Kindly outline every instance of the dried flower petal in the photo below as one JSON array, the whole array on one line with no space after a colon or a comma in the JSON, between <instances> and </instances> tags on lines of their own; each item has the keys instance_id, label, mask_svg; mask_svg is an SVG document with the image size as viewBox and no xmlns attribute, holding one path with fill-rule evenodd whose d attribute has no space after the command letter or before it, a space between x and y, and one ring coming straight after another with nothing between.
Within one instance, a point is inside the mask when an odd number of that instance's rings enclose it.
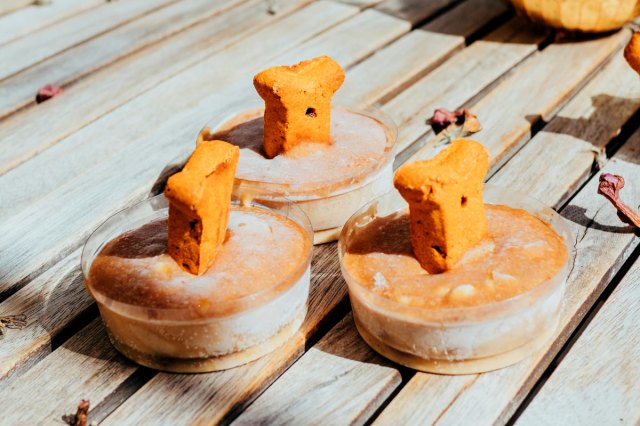
<instances>
[{"instance_id":1,"label":"dried flower petal","mask_svg":"<svg viewBox=\"0 0 640 426\"><path fill-rule=\"evenodd\" d=\"M630 207L625 204L620 198L620 191L624 186L624 180L622 176L610 174L611 173L602 173L599 179L598 194L605 196L614 206L618 211L618 215L623 222L634 225L640 228L640 216Z\"/></svg>"},{"instance_id":2,"label":"dried flower petal","mask_svg":"<svg viewBox=\"0 0 640 426\"><path fill-rule=\"evenodd\" d=\"M90 405L90 401L82 399L79 404L77 410L76 414L72 414L62 415L62 421L71 426L87 426L88 413Z\"/></svg>"},{"instance_id":3,"label":"dried flower petal","mask_svg":"<svg viewBox=\"0 0 640 426\"><path fill-rule=\"evenodd\" d=\"M468 134L476 133L481 130L481 125L476 115L469 110L465 108L455 111L450 111L444 108L440 108L435 110L430 122L433 129L436 134L441 132L453 124L463 126L462 132Z\"/></svg>"},{"instance_id":4,"label":"dried flower petal","mask_svg":"<svg viewBox=\"0 0 640 426\"><path fill-rule=\"evenodd\" d=\"M40 89L37 94L36 99L36 103L41 103L62 93L63 89L57 86L53 85L47 84Z\"/></svg>"}]
</instances>

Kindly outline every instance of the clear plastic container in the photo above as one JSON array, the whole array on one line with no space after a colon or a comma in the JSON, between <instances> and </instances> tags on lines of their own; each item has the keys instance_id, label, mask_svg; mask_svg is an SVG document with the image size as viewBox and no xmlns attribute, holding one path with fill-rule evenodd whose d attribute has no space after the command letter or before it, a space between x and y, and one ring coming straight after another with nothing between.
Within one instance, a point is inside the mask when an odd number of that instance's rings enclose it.
<instances>
[{"instance_id":1,"label":"clear plastic container","mask_svg":"<svg viewBox=\"0 0 640 426\"><path fill-rule=\"evenodd\" d=\"M318 180L312 187L306 188L275 180L267 181L260 181L243 178L240 168L236 175L235 186L236 191L248 193L257 193L266 192L273 195L267 201L274 202L290 200L296 203L310 219L315 235L315 244L336 240L342 226L353 213L367 201L384 194L392 189L393 164L397 134L396 125L388 115L374 107L363 108L352 101L347 100L333 106L332 111L344 110L371 118L383 125L387 136L387 148L380 161L374 162L361 169L359 174L343 179L335 174L320 175ZM264 103L260 98L246 103L244 109L210 120L199 133L198 140L202 140L203 135L214 135L230 121L244 115L252 116L256 113L264 110ZM243 160L242 154L240 160L241 164Z\"/></svg>"},{"instance_id":2,"label":"clear plastic container","mask_svg":"<svg viewBox=\"0 0 640 426\"><path fill-rule=\"evenodd\" d=\"M340 237L339 253L342 272L347 283L355 322L361 336L371 347L384 356L403 365L422 371L446 374L468 374L494 370L517 362L530 354L547 342L555 332L559 320L566 280L574 258L574 241L568 225L561 216L535 199L498 187L486 185L483 198L487 204L498 204L523 209L547 223L561 236L569 254L567 261L551 279L526 292L510 298L477 306L436 309L404 305L374 292L355 278L344 266L343 258L358 230L374 219L409 209L396 190L370 202L353 215L345 225Z\"/></svg>"},{"instance_id":3,"label":"clear plastic container","mask_svg":"<svg viewBox=\"0 0 640 426\"><path fill-rule=\"evenodd\" d=\"M142 302L134 304L123 303L96 289L89 278L92 263L107 243L128 231L136 230L142 226L168 217L168 203L163 194L141 202L114 215L104 222L88 239L83 249L81 262L86 286L90 294L96 301L111 342L125 356L142 365L161 370L176 372L202 372L226 369L252 361L276 349L296 334L306 315L309 290L312 231L308 219L302 211L290 202L282 201L276 206L269 206L244 198L241 205L260 208L289 218L300 226L308 243L308 250L298 255L299 264L291 275L277 282L263 286L259 292L230 300L214 300L207 304L206 311L201 308L159 309L147 306ZM232 205L240 205L239 199L234 197ZM242 259L238 259L238 264L242 265Z\"/></svg>"}]
</instances>

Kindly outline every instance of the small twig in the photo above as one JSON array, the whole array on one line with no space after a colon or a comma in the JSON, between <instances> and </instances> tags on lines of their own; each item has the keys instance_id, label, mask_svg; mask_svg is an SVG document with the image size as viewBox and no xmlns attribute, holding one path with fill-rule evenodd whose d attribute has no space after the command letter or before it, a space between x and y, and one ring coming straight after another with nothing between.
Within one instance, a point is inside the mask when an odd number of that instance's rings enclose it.
<instances>
[{"instance_id":1,"label":"small twig","mask_svg":"<svg viewBox=\"0 0 640 426\"><path fill-rule=\"evenodd\" d=\"M640 217L637 212L622 201L620 197L620 191L624 186L625 182L622 176L610 174L611 173L601 173L597 193L608 199L618 211L619 218L624 222L640 228Z\"/></svg>"},{"instance_id":2,"label":"small twig","mask_svg":"<svg viewBox=\"0 0 640 426\"><path fill-rule=\"evenodd\" d=\"M24 328L27 324L27 318L25 314L17 314L19 315L0 316L0 338L4 337L7 329L19 329Z\"/></svg>"}]
</instances>

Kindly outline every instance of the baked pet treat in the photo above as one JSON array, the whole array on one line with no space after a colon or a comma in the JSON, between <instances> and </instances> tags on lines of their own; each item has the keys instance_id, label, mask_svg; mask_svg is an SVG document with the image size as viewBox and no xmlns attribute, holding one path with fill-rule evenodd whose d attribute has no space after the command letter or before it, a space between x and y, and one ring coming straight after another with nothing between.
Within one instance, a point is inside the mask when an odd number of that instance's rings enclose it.
<instances>
[{"instance_id":1,"label":"baked pet treat","mask_svg":"<svg viewBox=\"0 0 640 426\"><path fill-rule=\"evenodd\" d=\"M624 56L627 61L632 68L640 75L640 32L635 32L632 36L630 40L624 50Z\"/></svg>"},{"instance_id":2,"label":"baked pet treat","mask_svg":"<svg viewBox=\"0 0 640 426\"><path fill-rule=\"evenodd\" d=\"M214 140L202 142L198 145L182 171L170 177L164 193L170 202L169 208L167 253L185 270L193 274L202 275L214 260L219 247L225 239L229 215L234 177L239 156L239 148L226 142Z\"/></svg>"},{"instance_id":3,"label":"baked pet treat","mask_svg":"<svg viewBox=\"0 0 640 426\"><path fill-rule=\"evenodd\" d=\"M265 102L263 147L267 157L271 158L289 151L300 142L307 141L331 144L330 132L331 100L334 93L343 83L345 75L340 65L328 56L321 56L311 60L301 62L293 66L278 66L267 69L254 76L254 86Z\"/></svg>"},{"instance_id":4,"label":"baked pet treat","mask_svg":"<svg viewBox=\"0 0 640 426\"><path fill-rule=\"evenodd\" d=\"M439 273L450 269L463 257L467 250L481 241L487 233L486 213L482 197L483 183L489 164L487 151L480 143L465 139L457 139L447 148L432 159L412 163L401 167L395 175L394 184L404 199L409 203L410 213L410 231L413 251L421 266L429 273Z\"/></svg>"}]
</instances>

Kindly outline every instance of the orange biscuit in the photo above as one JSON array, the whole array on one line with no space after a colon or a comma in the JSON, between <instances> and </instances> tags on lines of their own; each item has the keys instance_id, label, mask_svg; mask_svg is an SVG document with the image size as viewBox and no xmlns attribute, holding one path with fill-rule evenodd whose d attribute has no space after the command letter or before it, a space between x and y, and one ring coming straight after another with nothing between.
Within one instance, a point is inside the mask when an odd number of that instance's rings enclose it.
<instances>
[{"instance_id":1,"label":"orange biscuit","mask_svg":"<svg viewBox=\"0 0 640 426\"><path fill-rule=\"evenodd\" d=\"M627 61L632 68L640 75L640 32L635 32L632 36L630 40L624 50L624 56Z\"/></svg>"},{"instance_id":2,"label":"orange biscuit","mask_svg":"<svg viewBox=\"0 0 640 426\"><path fill-rule=\"evenodd\" d=\"M201 142L196 148L182 171L171 176L164 192L169 201L168 238L167 253L185 270L193 274L202 275L214 260L218 249L225 239L229 215L234 177L239 155L239 148L226 142L214 140Z\"/></svg>"},{"instance_id":3,"label":"orange biscuit","mask_svg":"<svg viewBox=\"0 0 640 426\"><path fill-rule=\"evenodd\" d=\"M428 273L439 273L451 269L464 255L468 249L477 244L483 239L487 231L485 207L482 198L483 182L489 166L488 153L482 144L471 140L457 139L447 148L432 159L411 163L400 168L395 176L394 185L410 206L410 228L413 251L421 265Z\"/></svg>"},{"instance_id":4,"label":"orange biscuit","mask_svg":"<svg viewBox=\"0 0 640 426\"><path fill-rule=\"evenodd\" d=\"M345 75L340 65L328 56L322 56L311 60L301 62L293 66L279 66L266 69L254 77L254 85L258 93L265 101L263 149L269 158L285 153L301 142L308 141L331 144L330 133L331 100L334 93L343 83Z\"/></svg>"}]
</instances>

